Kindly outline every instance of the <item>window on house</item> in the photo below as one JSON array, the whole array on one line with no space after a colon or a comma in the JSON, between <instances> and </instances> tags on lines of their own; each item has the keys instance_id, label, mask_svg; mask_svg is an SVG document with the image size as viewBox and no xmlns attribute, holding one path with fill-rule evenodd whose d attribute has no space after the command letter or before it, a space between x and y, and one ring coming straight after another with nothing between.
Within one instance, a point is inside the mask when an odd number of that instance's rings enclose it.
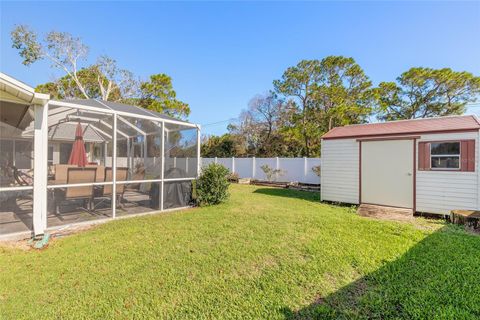
<instances>
[{"instance_id":1,"label":"window on house","mask_svg":"<svg viewBox=\"0 0 480 320\"><path fill-rule=\"evenodd\" d=\"M15 156L15 165L17 169L33 169L33 141L25 140L14 140Z\"/></svg>"},{"instance_id":2,"label":"window on house","mask_svg":"<svg viewBox=\"0 0 480 320\"><path fill-rule=\"evenodd\" d=\"M431 148L430 152L431 160L431 169L460 169L460 142L441 142L439 143L431 143Z\"/></svg>"},{"instance_id":3,"label":"window on house","mask_svg":"<svg viewBox=\"0 0 480 320\"><path fill-rule=\"evenodd\" d=\"M74 143L61 143L60 146L60 164L67 164L70 157L71 152L73 144Z\"/></svg>"},{"instance_id":4,"label":"window on house","mask_svg":"<svg viewBox=\"0 0 480 320\"><path fill-rule=\"evenodd\" d=\"M97 163L100 164L104 164L104 146L100 144L95 143L94 145L93 143L92 161Z\"/></svg>"},{"instance_id":5,"label":"window on house","mask_svg":"<svg viewBox=\"0 0 480 320\"><path fill-rule=\"evenodd\" d=\"M53 162L54 147L51 145L49 146L48 147L48 165L53 165L54 160Z\"/></svg>"}]
</instances>

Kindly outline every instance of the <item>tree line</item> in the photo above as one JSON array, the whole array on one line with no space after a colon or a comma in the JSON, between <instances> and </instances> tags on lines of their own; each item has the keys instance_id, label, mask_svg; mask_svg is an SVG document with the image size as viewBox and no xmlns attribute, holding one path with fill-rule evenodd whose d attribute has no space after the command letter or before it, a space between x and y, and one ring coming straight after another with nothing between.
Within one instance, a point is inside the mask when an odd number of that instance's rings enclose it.
<instances>
[{"instance_id":1,"label":"tree line","mask_svg":"<svg viewBox=\"0 0 480 320\"><path fill-rule=\"evenodd\" d=\"M18 25L11 32L12 47L17 49L24 65L28 66L38 61L45 60L50 62L52 67L62 72L63 76L52 81L39 85L34 89L38 92L50 94L53 99L98 99L133 104L177 118L186 118L190 113L190 108L188 104L177 99L171 77L163 73L153 74L146 80L142 80L135 76L133 72L119 67L115 59L105 55L97 57L96 63L88 63L89 48L81 39L66 32L51 31L41 36L27 25Z\"/></svg>"},{"instance_id":2,"label":"tree line","mask_svg":"<svg viewBox=\"0 0 480 320\"><path fill-rule=\"evenodd\" d=\"M477 100L480 93L480 78L469 72L458 72L448 68L436 69L420 67L414 67L403 73L393 82L381 82L378 86L374 86L369 78L352 57L328 56L320 60L302 60L297 65L287 68L280 79L273 81L273 89L266 93L257 95L251 99L246 110L242 111L237 121L228 124L228 133L218 136L204 137L202 143L202 157L246 157L250 156L265 157L320 157L321 136L333 127L367 123L373 120L384 121L421 118L463 114L466 110L466 104Z\"/></svg>"},{"instance_id":3,"label":"tree line","mask_svg":"<svg viewBox=\"0 0 480 320\"><path fill-rule=\"evenodd\" d=\"M480 93L480 78L469 72L454 71L449 68L438 69L415 67L403 73L394 82L382 82L375 87L360 65L351 57L328 56L320 60L302 60L296 65L286 69L280 79L274 80L272 88L269 92L257 95L250 100L248 108L240 113L238 120L229 124L227 134L204 137L202 141L202 155L208 157L245 157L249 156L268 157L278 156L291 157L305 156L312 157L320 156L321 136L331 128L345 125L366 123L372 120L386 121L463 114L467 103L476 101ZM25 25L18 25L11 32L12 47L17 49L24 65L30 65L41 60L50 61L52 67L64 73L61 77L36 87L36 91L50 94L53 99L98 99L121 102L139 106L178 118L186 119L190 113L190 105L177 99L171 77L163 73L153 74L145 80L138 78L131 71L121 68L113 58L106 56L98 56L95 63L88 63L89 48L81 39L66 32L51 31L41 35Z\"/></svg>"}]
</instances>

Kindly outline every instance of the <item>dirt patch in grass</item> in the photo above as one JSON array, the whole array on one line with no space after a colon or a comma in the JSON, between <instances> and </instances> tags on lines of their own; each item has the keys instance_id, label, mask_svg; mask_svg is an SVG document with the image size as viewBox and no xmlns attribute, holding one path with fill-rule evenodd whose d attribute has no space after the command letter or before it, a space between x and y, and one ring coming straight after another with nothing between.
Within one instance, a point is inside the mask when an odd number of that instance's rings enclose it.
<instances>
[{"instance_id":1,"label":"dirt patch in grass","mask_svg":"<svg viewBox=\"0 0 480 320\"><path fill-rule=\"evenodd\" d=\"M56 230L48 232L50 236L48 244L43 249L49 248L48 246L62 238L83 232L93 229L96 225L80 225L78 226L70 226ZM8 249L17 249L22 251L37 250L33 247L33 243L31 239L23 239L21 240L12 240L0 241L0 247Z\"/></svg>"},{"instance_id":2,"label":"dirt patch in grass","mask_svg":"<svg viewBox=\"0 0 480 320\"><path fill-rule=\"evenodd\" d=\"M4 241L0 241L0 247L6 249L15 249L23 251L27 251L32 249L30 245L28 244L28 240L16 240L12 241L10 240L6 240Z\"/></svg>"}]
</instances>

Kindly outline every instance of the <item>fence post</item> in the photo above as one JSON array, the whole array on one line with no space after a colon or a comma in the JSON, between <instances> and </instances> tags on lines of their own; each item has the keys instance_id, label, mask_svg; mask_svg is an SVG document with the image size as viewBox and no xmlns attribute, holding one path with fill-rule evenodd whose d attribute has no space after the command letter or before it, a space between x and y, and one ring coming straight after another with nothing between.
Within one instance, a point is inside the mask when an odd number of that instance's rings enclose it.
<instances>
[{"instance_id":1,"label":"fence post","mask_svg":"<svg viewBox=\"0 0 480 320\"><path fill-rule=\"evenodd\" d=\"M235 157L232 157L232 174L235 173Z\"/></svg>"},{"instance_id":2,"label":"fence post","mask_svg":"<svg viewBox=\"0 0 480 320\"><path fill-rule=\"evenodd\" d=\"M185 170L187 174L189 170L188 161L189 163L189 158L187 157L186 156Z\"/></svg>"},{"instance_id":3,"label":"fence post","mask_svg":"<svg viewBox=\"0 0 480 320\"><path fill-rule=\"evenodd\" d=\"M304 157L304 182L307 182L307 163L308 161L307 157Z\"/></svg>"},{"instance_id":4,"label":"fence post","mask_svg":"<svg viewBox=\"0 0 480 320\"><path fill-rule=\"evenodd\" d=\"M214 159L214 163L217 164L218 163L217 158L216 156Z\"/></svg>"},{"instance_id":5,"label":"fence post","mask_svg":"<svg viewBox=\"0 0 480 320\"><path fill-rule=\"evenodd\" d=\"M278 180L279 174L278 170L280 169L279 162L279 157L274 158L276 159L276 170L277 170L275 174L275 179Z\"/></svg>"},{"instance_id":6,"label":"fence post","mask_svg":"<svg viewBox=\"0 0 480 320\"><path fill-rule=\"evenodd\" d=\"M255 177L256 171L256 158L254 157L252 157L252 179L256 178Z\"/></svg>"}]
</instances>

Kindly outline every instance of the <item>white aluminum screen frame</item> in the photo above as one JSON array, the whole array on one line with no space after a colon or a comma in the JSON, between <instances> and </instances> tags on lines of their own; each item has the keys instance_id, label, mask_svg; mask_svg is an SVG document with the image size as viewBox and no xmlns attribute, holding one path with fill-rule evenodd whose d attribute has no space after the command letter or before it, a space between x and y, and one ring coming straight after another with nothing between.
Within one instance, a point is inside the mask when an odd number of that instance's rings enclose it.
<instances>
[{"instance_id":1,"label":"white aluminum screen frame","mask_svg":"<svg viewBox=\"0 0 480 320\"><path fill-rule=\"evenodd\" d=\"M196 179L200 172L200 126L195 124L169 119L165 119L156 116L150 112L153 116L140 115L133 113L115 110L97 100L100 104L104 105L106 109L74 103L50 100L43 105L35 104L36 114L40 119L34 118L35 133L34 140L35 147L34 150L36 172L33 186L4 187L0 191L33 190L34 195L33 222L33 234L38 235L43 234L47 228L47 190L58 188L88 186L92 185L97 186L108 185L112 185L112 192L115 196L116 194L116 184L161 182L160 199L160 210L152 209L152 212L159 211L164 211L164 182L187 181L191 181ZM48 154L47 150L49 125L48 120L48 112L51 107L64 107L113 115L112 138L113 147L112 154L112 182L106 182L82 183L76 184L48 185L47 169L48 167ZM117 122L119 119L123 122L125 121L124 117L135 118L149 120L162 126L162 133L161 155L162 161L160 179L147 179L127 181L116 181L117 164ZM176 178L164 179L165 163L165 133L166 129L165 124L173 124L192 129L195 128L197 132L196 142L197 144L197 171L195 177L183 178ZM107 219L116 219L116 196L112 197L112 217Z\"/></svg>"}]
</instances>

